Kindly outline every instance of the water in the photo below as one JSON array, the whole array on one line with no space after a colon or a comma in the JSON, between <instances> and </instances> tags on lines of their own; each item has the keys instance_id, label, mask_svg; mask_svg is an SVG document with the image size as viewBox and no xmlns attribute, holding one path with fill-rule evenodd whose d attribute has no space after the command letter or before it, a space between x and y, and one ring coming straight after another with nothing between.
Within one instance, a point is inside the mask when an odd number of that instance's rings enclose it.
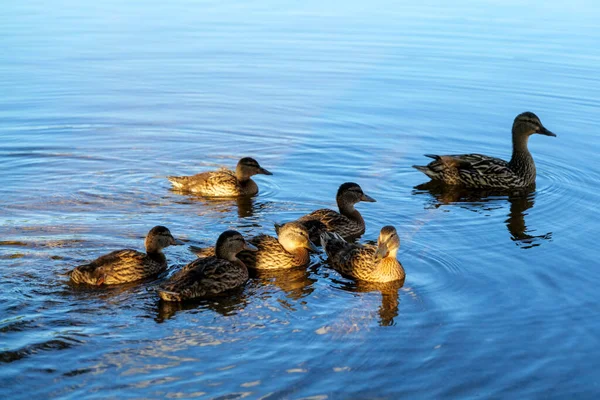
<instances>
[{"instance_id":1,"label":"water","mask_svg":"<svg viewBox=\"0 0 600 400\"><path fill-rule=\"evenodd\" d=\"M0 12L0 153L2 200L0 207L0 397L5 398L398 398L596 398L600 392L597 216L599 169L597 130L600 102L598 6L592 1L517 2L425 1L416 4L307 1L284 5L277 2L108 1L94 4L66 1L8 2ZM254 277L243 291L226 299L173 306L161 304L152 290L162 279L100 290L70 287L62 274L78 264L118 248L141 248L148 228L162 223L176 236L194 245L212 244L220 232L231 227L246 234L273 233L272 223L290 220L316 208L333 206L336 189L343 181L356 181L379 202L358 204L368 224L363 240L375 240L382 225L395 224L402 240L399 256L408 274L404 287L377 289L349 281L327 267L317 255L308 269ZM440 192L417 187L428 179L409 166L428 162L421 154L475 152L510 158L510 125L518 112L533 110L558 138L533 137L529 143L538 169L537 189L520 197ZM250 202L207 201L173 193L165 176L234 165L240 156L252 156L276 175L257 177L261 194ZM171 273L194 258L184 247L166 249Z\"/></svg>"}]
</instances>

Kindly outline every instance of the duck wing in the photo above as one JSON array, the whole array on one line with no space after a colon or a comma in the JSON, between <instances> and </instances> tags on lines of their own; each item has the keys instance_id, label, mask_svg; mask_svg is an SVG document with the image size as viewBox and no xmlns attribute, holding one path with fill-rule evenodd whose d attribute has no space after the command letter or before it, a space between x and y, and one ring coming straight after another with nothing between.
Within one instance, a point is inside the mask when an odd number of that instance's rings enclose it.
<instances>
[{"instance_id":1,"label":"duck wing","mask_svg":"<svg viewBox=\"0 0 600 400\"><path fill-rule=\"evenodd\" d=\"M128 282L144 278L150 274L144 272L146 268L152 265L159 273L160 266L156 262L152 260L144 253L130 249L125 249L112 252L102 256L87 264L78 266L69 273L72 281L76 283L85 283L94 285L109 284Z\"/></svg>"},{"instance_id":2,"label":"duck wing","mask_svg":"<svg viewBox=\"0 0 600 400\"><path fill-rule=\"evenodd\" d=\"M372 273L377 266L374 256L376 249L374 246L351 243L346 242L341 236L333 233L326 233L321 236L321 243L329 259L330 265L337 271L344 275L360 279L367 279Z\"/></svg>"},{"instance_id":3,"label":"duck wing","mask_svg":"<svg viewBox=\"0 0 600 400\"><path fill-rule=\"evenodd\" d=\"M305 264L304 260L296 260L294 255L287 252L279 242L277 238L267 235L261 234L249 240L250 243L259 249L255 252L246 250L239 252L238 257L248 268L257 269L280 269L291 268Z\"/></svg>"},{"instance_id":4,"label":"duck wing","mask_svg":"<svg viewBox=\"0 0 600 400\"><path fill-rule=\"evenodd\" d=\"M216 295L239 286L248 279L248 274L246 268L240 268L226 260L213 257L200 258L187 265L171 277L159 290L159 295L163 300L172 301L181 301L187 299L202 297L208 297Z\"/></svg>"},{"instance_id":5,"label":"duck wing","mask_svg":"<svg viewBox=\"0 0 600 400\"><path fill-rule=\"evenodd\" d=\"M169 176L168 179L173 185L174 189L213 196L227 196L236 195L239 191L239 183L234 172L225 168L219 170L200 173L192 176Z\"/></svg>"},{"instance_id":6,"label":"duck wing","mask_svg":"<svg viewBox=\"0 0 600 400\"><path fill-rule=\"evenodd\" d=\"M200 258L211 257L215 256L215 248L213 247L202 247L190 245L188 248L190 251Z\"/></svg>"},{"instance_id":7,"label":"duck wing","mask_svg":"<svg viewBox=\"0 0 600 400\"><path fill-rule=\"evenodd\" d=\"M508 179L512 179L515 175L507 162L501 159L480 154L474 154L446 155L437 155L427 154L426 156L435 160L424 166L412 166L424 173L432 179L441 181L447 184L465 184L469 186L481 187L492 186L497 182L502 182Z\"/></svg>"},{"instance_id":8,"label":"duck wing","mask_svg":"<svg viewBox=\"0 0 600 400\"><path fill-rule=\"evenodd\" d=\"M505 179L514 176L514 173L506 161L498 158L477 154L466 154L460 155L443 156L448 158L444 161L453 163L460 173L473 175L475 177L483 177L499 179Z\"/></svg>"},{"instance_id":9,"label":"duck wing","mask_svg":"<svg viewBox=\"0 0 600 400\"><path fill-rule=\"evenodd\" d=\"M349 218L343 215L336 211L329 209L319 209L298 219L299 222L302 222L309 226L306 228L317 228L317 226L322 227L322 226L328 231L335 230L335 227L352 222ZM318 221L321 225L317 224L311 221Z\"/></svg>"}]
</instances>

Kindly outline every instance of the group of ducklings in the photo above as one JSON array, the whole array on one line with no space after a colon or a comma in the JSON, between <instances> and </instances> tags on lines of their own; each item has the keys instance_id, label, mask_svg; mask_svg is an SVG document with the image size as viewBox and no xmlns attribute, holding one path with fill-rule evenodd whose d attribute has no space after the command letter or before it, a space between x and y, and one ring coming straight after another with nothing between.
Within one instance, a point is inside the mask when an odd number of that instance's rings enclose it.
<instances>
[{"instance_id":1,"label":"group of ducklings","mask_svg":"<svg viewBox=\"0 0 600 400\"><path fill-rule=\"evenodd\" d=\"M401 241L394 226L385 226L381 229L376 246L359 244L352 242L365 233L365 221L355 206L358 202L375 202L376 200L364 193L358 183L346 182L339 187L336 197L338 210L320 209L291 222L275 226L277 238L262 234L247 240L237 231L229 230L219 235L214 248L190 248L199 257L180 269L159 287L158 294L164 301L178 301L222 295L245 284L249 277L248 268L259 270L305 267L310 263L310 252L319 252L315 242L320 244L328 257L330 266L345 276L368 282L391 282L404 280L405 272L396 255ZM529 111L515 117L512 130L513 152L510 162L479 154L447 155L427 155L435 160L425 166L414 166L434 180L446 185L456 185L468 188L514 189L528 187L535 183L536 171L533 159L527 148L528 138L535 133L551 136L557 136L545 128L537 116ZM146 253L128 249L109 253L87 264L78 266L69 273L72 282L93 285L110 285L136 281L158 275L167 270L167 260L162 250L170 245L182 245L165 226L156 226L150 230L145 240ZM258 185L250 178L258 174L273 175L252 158L246 157L239 160L235 171L224 169L197 174L192 176L168 177L174 188L181 191L208 197L232 197L253 196L258 193Z\"/></svg>"}]
</instances>

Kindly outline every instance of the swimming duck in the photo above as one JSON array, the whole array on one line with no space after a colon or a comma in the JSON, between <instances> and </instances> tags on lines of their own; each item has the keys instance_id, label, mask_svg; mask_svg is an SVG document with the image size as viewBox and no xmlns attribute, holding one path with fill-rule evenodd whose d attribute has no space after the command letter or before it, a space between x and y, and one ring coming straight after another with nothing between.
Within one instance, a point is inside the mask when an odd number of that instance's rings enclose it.
<instances>
[{"instance_id":1,"label":"swimming duck","mask_svg":"<svg viewBox=\"0 0 600 400\"><path fill-rule=\"evenodd\" d=\"M364 246L346 242L339 234L326 232L321 235L321 243L329 259L330 265L340 273L363 281L384 283L404 280L405 272L401 264L396 257L400 242L396 229L392 226L385 226L381 230L378 240L377 247L370 245Z\"/></svg>"},{"instance_id":2,"label":"swimming duck","mask_svg":"<svg viewBox=\"0 0 600 400\"><path fill-rule=\"evenodd\" d=\"M365 221L354 205L360 201L369 202L376 202L376 200L365 194L358 184L351 182L346 182L339 187L336 197L339 212L329 209L320 209L302 217L297 220L306 226L310 234L310 239L314 242L320 242L320 234L324 231L337 233L345 239L355 238L362 235L365 231Z\"/></svg>"},{"instance_id":3,"label":"swimming duck","mask_svg":"<svg viewBox=\"0 0 600 400\"><path fill-rule=\"evenodd\" d=\"M460 185L470 188L499 188L506 189L527 187L535 184L536 172L535 164L527 146L529 137L533 134L540 134L548 136L557 136L544 127L538 117L533 112L524 112L515 118L512 129L512 136L513 150L512 157L509 162L496 158L479 154L447 155L425 155L435 160L425 166L412 166L424 173L433 180L449 185Z\"/></svg>"},{"instance_id":4,"label":"swimming duck","mask_svg":"<svg viewBox=\"0 0 600 400\"><path fill-rule=\"evenodd\" d=\"M120 250L104 255L89 263L78 266L68 273L73 283L83 283L93 285L110 285L136 281L156 275L166 270L167 266L167 259L161 250L171 245L180 245L184 243L173 237L169 229L163 226L155 226L149 232L145 239L146 253L130 249Z\"/></svg>"},{"instance_id":5,"label":"swimming duck","mask_svg":"<svg viewBox=\"0 0 600 400\"><path fill-rule=\"evenodd\" d=\"M203 172L192 176L169 176L168 179L172 184L175 189L189 192L211 197L227 197L252 196L258 194L258 185L250 178L257 174L272 175L272 173L261 167L255 159L246 157L239 160L235 172L224 168L214 171Z\"/></svg>"},{"instance_id":6,"label":"swimming duck","mask_svg":"<svg viewBox=\"0 0 600 400\"><path fill-rule=\"evenodd\" d=\"M318 252L318 249L309 238L309 234L306 228L300 222L290 222L281 226L277 232L278 238L267 235L258 235L248 241L259 250L255 251L242 251L238 254L238 258L249 268L254 269L266 270L275 269L286 269L298 267L306 267L310 262L310 258L309 251ZM200 257L214 256L214 248L201 248L190 246L191 250Z\"/></svg>"},{"instance_id":7,"label":"swimming duck","mask_svg":"<svg viewBox=\"0 0 600 400\"><path fill-rule=\"evenodd\" d=\"M222 233L219 237L215 247L217 255L204 258L199 258L188 264L170 278L159 290L159 297L166 301L182 301L195 298L203 298L217 296L225 292L241 286L248 280L248 270L245 265L237 256L242 250L257 251L256 247L246 242L241 234L236 231L229 230Z\"/></svg>"}]
</instances>

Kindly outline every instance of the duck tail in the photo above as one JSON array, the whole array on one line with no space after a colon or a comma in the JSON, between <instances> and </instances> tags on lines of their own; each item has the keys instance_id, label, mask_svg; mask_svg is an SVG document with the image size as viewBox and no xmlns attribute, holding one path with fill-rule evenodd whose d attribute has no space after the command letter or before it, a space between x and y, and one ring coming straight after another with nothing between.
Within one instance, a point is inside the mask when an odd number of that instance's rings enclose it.
<instances>
[{"instance_id":1,"label":"duck tail","mask_svg":"<svg viewBox=\"0 0 600 400\"><path fill-rule=\"evenodd\" d=\"M174 188L179 189L183 188L185 186L187 179L187 177L177 176L168 176L167 178L172 184Z\"/></svg>"},{"instance_id":2,"label":"duck tail","mask_svg":"<svg viewBox=\"0 0 600 400\"><path fill-rule=\"evenodd\" d=\"M161 299L165 301L168 301L177 302L182 300L181 295L180 293L169 291L162 289L158 289L158 294Z\"/></svg>"},{"instance_id":3,"label":"duck tail","mask_svg":"<svg viewBox=\"0 0 600 400\"><path fill-rule=\"evenodd\" d=\"M336 250L344 246L347 242L338 234L334 232L323 232L320 236L320 240L321 244L327 255L334 254Z\"/></svg>"},{"instance_id":4,"label":"duck tail","mask_svg":"<svg viewBox=\"0 0 600 400\"><path fill-rule=\"evenodd\" d=\"M319 244L321 240L321 235L327 232L327 227L321 221L317 220L310 220L302 222L308 232L310 240L315 244Z\"/></svg>"},{"instance_id":5,"label":"duck tail","mask_svg":"<svg viewBox=\"0 0 600 400\"><path fill-rule=\"evenodd\" d=\"M98 285L98 286L103 284L106 278L105 272L103 268L95 268L89 264L85 264L76 267L70 271L66 273L66 274L73 283L81 284Z\"/></svg>"},{"instance_id":6,"label":"duck tail","mask_svg":"<svg viewBox=\"0 0 600 400\"><path fill-rule=\"evenodd\" d=\"M204 258L214 256L215 254L215 248L213 247L207 247L205 248L192 245L188 247L189 251L190 251L195 254L200 258Z\"/></svg>"},{"instance_id":7,"label":"duck tail","mask_svg":"<svg viewBox=\"0 0 600 400\"><path fill-rule=\"evenodd\" d=\"M412 167L423 173L429 177L433 179L437 177L438 174L430 169L429 166L423 166L413 165Z\"/></svg>"}]
</instances>

